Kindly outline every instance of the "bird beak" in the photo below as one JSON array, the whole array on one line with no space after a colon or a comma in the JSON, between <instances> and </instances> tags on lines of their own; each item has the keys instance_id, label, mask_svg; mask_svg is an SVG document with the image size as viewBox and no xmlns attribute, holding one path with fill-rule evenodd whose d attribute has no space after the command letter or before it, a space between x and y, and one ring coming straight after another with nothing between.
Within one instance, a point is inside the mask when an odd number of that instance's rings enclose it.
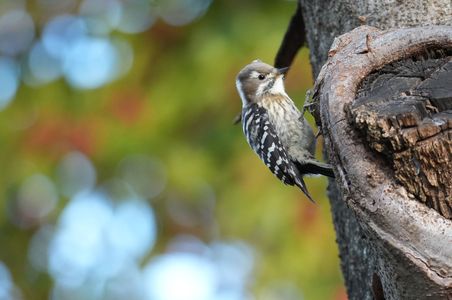
<instances>
[{"instance_id":1,"label":"bird beak","mask_svg":"<svg viewBox=\"0 0 452 300\"><path fill-rule=\"evenodd\" d=\"M286 67L282 68L277 68L277 74L280 75L284 75L288 72L289 68L290 67Z\"/></svg>"}]
</instances>

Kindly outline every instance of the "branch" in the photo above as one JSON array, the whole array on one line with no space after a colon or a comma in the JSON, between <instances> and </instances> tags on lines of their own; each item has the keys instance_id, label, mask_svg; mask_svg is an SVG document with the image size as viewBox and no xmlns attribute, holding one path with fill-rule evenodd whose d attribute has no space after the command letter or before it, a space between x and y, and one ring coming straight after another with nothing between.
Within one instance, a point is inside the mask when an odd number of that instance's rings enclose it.
<instances>
[{"instance_id":1,"label":"branch","mask_svg":"<svg viewBox=\"0 0 452 300\"><path fill-rule=\"evenodd\" d=\"M302 14L300 1L298 2L295 14L292 17L282 42L275 58L274 66L277 68L286 67L290 67L298 51L303 45L305 42L305 26Z\"/></svg>"}]
</instances>

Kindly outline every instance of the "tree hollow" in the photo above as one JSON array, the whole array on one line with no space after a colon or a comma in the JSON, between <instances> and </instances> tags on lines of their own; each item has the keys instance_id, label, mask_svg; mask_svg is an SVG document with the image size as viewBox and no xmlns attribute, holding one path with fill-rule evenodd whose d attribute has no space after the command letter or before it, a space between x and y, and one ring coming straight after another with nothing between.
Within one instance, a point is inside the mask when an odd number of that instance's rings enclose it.
<instances>
[{"instance_id":1,"label":"tree hollow","mask_svg":"<svg viewBox=\"0 0 452 300\"><path fill-rule=\"evenodd\" d=\"M362 242L368 258L365 285L372 288L374 296L386 299L447 299L452 293L452 273L451 168L451 117L452 101L451 66L452 26L434 26L381 31L371 26L362 26L350 32L336 38L328 54L329 58L321 70L315 84L311 112L321 124L329 160L336 170L336 182L347 205L353 212L365 237Z\"/></svg>"}]
</instances>

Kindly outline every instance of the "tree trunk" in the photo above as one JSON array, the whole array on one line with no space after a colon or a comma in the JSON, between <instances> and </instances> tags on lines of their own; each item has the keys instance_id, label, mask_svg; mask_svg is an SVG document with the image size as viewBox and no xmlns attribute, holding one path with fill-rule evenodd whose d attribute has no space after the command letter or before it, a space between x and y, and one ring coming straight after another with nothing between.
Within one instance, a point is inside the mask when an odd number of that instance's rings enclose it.
<instances>
[{"instance_id":1,"label":"tree trunk","mask_svg":"<svg viewBox=\"0 0 452 300\"><path fill-rule=\"evenodd\" d=\"M383 0L332 0L318 1L300 0L316 83L314 93L312 110L323 131L327 156L335 168L336 180L330 182L329 193L344 277L350 299L452 299L452 77L452 5L450 0L387 1ZM450 25L433 27L395 30L399 28L430 25Z\"/></svg>"}]
</instances>

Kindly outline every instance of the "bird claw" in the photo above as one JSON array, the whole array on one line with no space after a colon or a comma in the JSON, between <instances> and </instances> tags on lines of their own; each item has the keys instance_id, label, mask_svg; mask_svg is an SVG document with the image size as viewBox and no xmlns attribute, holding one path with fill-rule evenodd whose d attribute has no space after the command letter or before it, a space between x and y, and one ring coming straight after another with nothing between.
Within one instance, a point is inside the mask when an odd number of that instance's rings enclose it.
<instances>
[{"instance_id":1,"label":"bird claw","mask_svg":"<svg viewBox=\"0 0 452 300\"><path fill-rule=\"evenodd\" d=\"M318 130L318 131L315 136L315 139L318 139L322 134L323 136L323 133L320 127Z\"/></svg>"}]
</instances>

